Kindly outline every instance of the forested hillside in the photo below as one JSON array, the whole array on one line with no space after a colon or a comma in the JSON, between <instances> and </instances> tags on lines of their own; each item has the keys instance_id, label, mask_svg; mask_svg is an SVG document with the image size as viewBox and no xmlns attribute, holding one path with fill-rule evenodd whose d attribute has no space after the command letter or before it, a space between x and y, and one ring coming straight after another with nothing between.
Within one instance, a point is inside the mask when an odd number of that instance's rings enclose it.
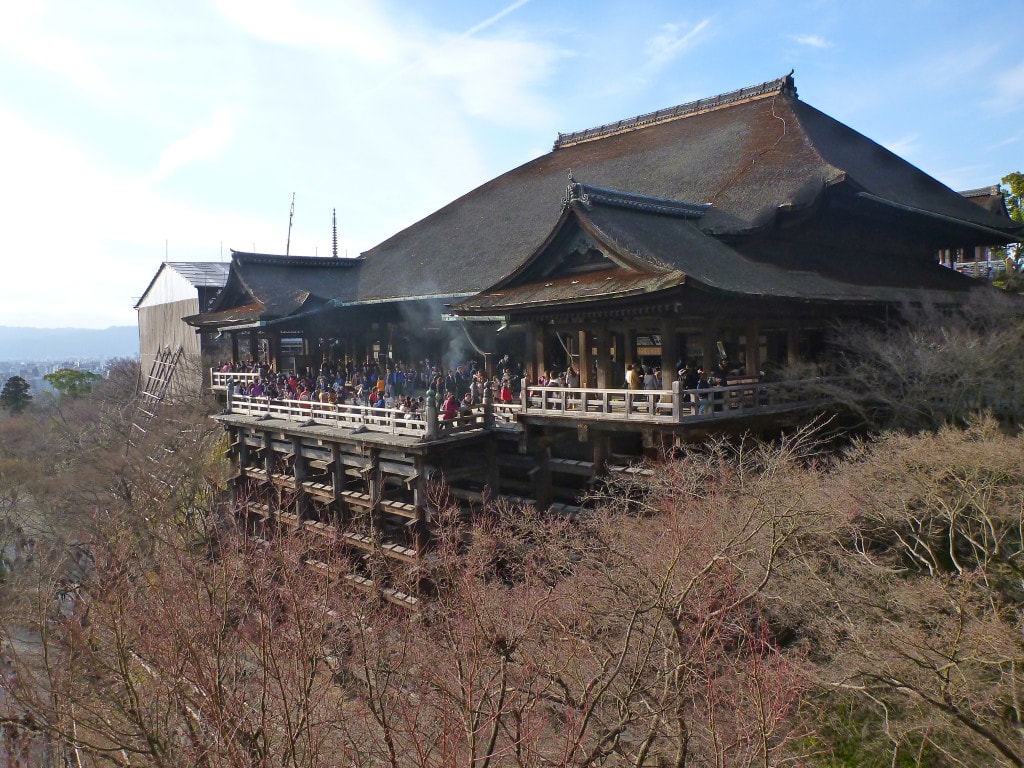
<instances>
[{"instance_id":1,"label":"forested hillside","mask_svg":"<svg viewBox=\"0 0 1024 768\"><path fill-rule=\"evenodd\" d=\"M611 483L594 497L594 514L572 522L538 516L529 509L499 506L466 520L433 488L442 510L440 545L416 576L426 608L412 612L343 585L352 563L297 536L262 538L237 528L223 494L222 434L201 410L182 406L150 426L148 443L128 449L133 371L125 370L86 396L0 416L0 501L5 535L0 620L4 667L0 719L6 756L41 765L374 766L911 766L1022 765L1022 732L1024 440L1016 426L979 413L980 395L946 411L924 396L910 412L933 422L904 422L889 393L867 402L857 387L846 395L885 430L838 437L827 421L769 443L714 441L666 459L656 474L628 485ZM1013 369L1005 346L996 357L970 352L971 376L984 381ZM861 328L864 355L873 354L875 339ZM922 394L903 381L904 406ZM904 339L884 328L875 331L898 346ZM940 342L919 348L945 356ZM949 332L957 346L971 340Z\"/></svg>"}]
</instances>

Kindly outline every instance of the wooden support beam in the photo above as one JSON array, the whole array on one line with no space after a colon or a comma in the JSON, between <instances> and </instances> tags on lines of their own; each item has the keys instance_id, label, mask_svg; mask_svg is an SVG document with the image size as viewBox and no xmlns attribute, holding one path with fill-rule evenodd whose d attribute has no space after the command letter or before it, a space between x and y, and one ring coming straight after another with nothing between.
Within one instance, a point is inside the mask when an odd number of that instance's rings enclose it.
<instances>
[{"instance_id":1,"label":"wooden support beam","mask_svg":"<svg viewBox=\"0 0 1024 768\"><path fill-rule=\"evenodd\" d=\"M596 384L597 388L606 389L618 385L613 383L611 349L611 335L607 324L601 324L595 332L595 341L597 348L597 379Z\"/></svg>"},{"instance_id":2,"label":"wooden support beam","mask_svg":"<svg viewBox=\"0 0 1024 768\"><path fill-rule=\"evenodd\" d=\"M670 388L671 384L677 377L677 364L680 360L680 354L678 340L678 330L676 322L670 318L663 318L660 331L661 335L661 361L662 383L663 388Z\"/></svg>"},{"instance_id":3,"label":"wooden support beam","mask_svg":"<svg viewBox=\"0 0 1024 768\"><path fill-rule=\"evenodd\" d=\"M593 344L590 331L585 330L578 331L579 356L578 363L578 373L580 377L581 386L586 387L593 387L597 384L590 381L594 378L592 370L593 366L593 361L592 348Z\"/></svg>"}]
</instances>

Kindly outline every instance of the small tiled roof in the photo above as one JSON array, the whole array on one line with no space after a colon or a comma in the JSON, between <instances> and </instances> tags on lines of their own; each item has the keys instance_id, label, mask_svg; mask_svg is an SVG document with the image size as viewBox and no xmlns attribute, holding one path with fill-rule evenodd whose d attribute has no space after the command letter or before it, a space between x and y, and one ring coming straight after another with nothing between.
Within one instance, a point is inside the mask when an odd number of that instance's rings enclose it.
<instances>
[{"instance_id":1,"label":"small tiled roof","mask_svg":"<svg viewBox=\"0 0 1024 768\"><path fill-rule=\"evenodd\" d=\"M1001 188L999 184L960 192L961 195L980 207L995 215L1009 219L1009 215Z\"/></svg>"},{"instance_id":2,"label":"small tiled roof","mask_svg":"<svg viewBox=\"0 0 1024 768\"><path fill-rule=\"evenodd\" d=\"M231 269L226 285L208 312L185 319L193 325L225 325L269 321L289 316L314 306L324 306L330 299L343 297L354 298L357 284L356 270L361 260L348 258L286 256L232 251Z\"/></svg>"},{"instance_id":3,"label":"small tiled roof","mask_svg":"<svg viewBox=\"0 0 1024 768\"><path fill-rule=\"evenodd\" d=\"M231 264L227 262L163 262L158 270L145 289L134 307L138 309L164 270L169 269L174 271L194 287L199 288L222 288L226 284Z\"/></svg>"},{"instance_id":4,"label":"small tiled roof","mask_svg":"<svg viewBox=\"0 0 1024 768\"><path fill-rule=\"evenodd\" d=\"M165 262L166 267L171 268L194 286L199 287L217 287L222 288L226 283L230 269L230 262Z\"/></svg>"}]
</instances>

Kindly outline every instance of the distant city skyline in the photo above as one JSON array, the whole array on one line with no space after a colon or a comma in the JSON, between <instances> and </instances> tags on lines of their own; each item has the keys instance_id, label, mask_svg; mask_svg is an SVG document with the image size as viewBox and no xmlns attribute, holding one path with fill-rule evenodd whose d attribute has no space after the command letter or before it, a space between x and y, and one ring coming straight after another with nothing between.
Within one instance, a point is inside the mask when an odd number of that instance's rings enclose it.
<instances>
[{"instance_id":1,"label":"distant city skyline","mask_svg":"<svg viewBox=\"0 0 1024 768\"><path fill-rule=\"evenodd\" d=\"M135 324L133 305L163 261L227 260L231 249L284 253L293 192L296 204L289 248L294 255L331 255L333 210L337 210L340 255L355 256L487 180L546 152L558 132L578 130L773 79L793 69L800 98L876 141L956 190L989 186L1024 166L1024 59L1014 34L1024 20L1020 5L911 0L905 3L755 0L730 7L664 0L628 4L605 0L457 2L413 6L391 2L304 0L185 0L172 6L98 1L86 4L8 4L0 14L0 127L1 207L8 253L0 293L0 325L97 328Z\"/></svg>"},{"instance_id":2,"label":"distant city skyline","mask_svg":"<svg viewBox=\"0 0 1024 768\"><path fill-rule=\"evenodd\" d=\"M20 361L44 362L101 359L120 357L137 357L139 353L138 327L125 325L99 329L75 328L45 328L0 326L0 363Z\"/></svg>"}]
</instances>

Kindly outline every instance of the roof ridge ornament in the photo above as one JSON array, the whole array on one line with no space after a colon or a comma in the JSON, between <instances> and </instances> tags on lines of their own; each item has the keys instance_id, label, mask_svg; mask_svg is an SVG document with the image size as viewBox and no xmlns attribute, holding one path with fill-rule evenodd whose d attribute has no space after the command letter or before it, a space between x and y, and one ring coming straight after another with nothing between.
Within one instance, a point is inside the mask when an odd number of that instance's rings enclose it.
<instances>
[{"instance_id":1,"label":"roof ridge ornament","mask_svg":"<svg viewBox=\"0 0 1024 768\"><path fill-rule=\"evenodd\" d=\"M588 129L566 133L559 133L553 145L552 151L576 144L630 131L694 114L705 112L729 105L779 93L785 94L798 98L792 69L787 75L773 80L710 97L663 109Z\"/></svg>"},{"instance_id":2,"label":"roof ridge ornament","mask_svg":"<svg viewBox=\"0 0 1024 768\"><path fill-rule=\"evenodd\" d=\"M589 209L596 205L635 210L656 214L692 219L701 218L712 205L705 203L695 203L628 192L584 184L576 181L570 169L568 176L569 182L562 200L562 210L577 201Z\"/></svg>"},{"instance_id":3,"label":"roof ridge ornament","mask_svg":"<svg viewBox=\"0 0 1024 768\"><path fill-rule=\"evenodd\" d=\"M589 209L590 205L590 198L584 185L576 181L570 168L568 172L568 184L562 199L562 209L564 209L574 202L579 202Z\"/></svg>"}]
</instances>

